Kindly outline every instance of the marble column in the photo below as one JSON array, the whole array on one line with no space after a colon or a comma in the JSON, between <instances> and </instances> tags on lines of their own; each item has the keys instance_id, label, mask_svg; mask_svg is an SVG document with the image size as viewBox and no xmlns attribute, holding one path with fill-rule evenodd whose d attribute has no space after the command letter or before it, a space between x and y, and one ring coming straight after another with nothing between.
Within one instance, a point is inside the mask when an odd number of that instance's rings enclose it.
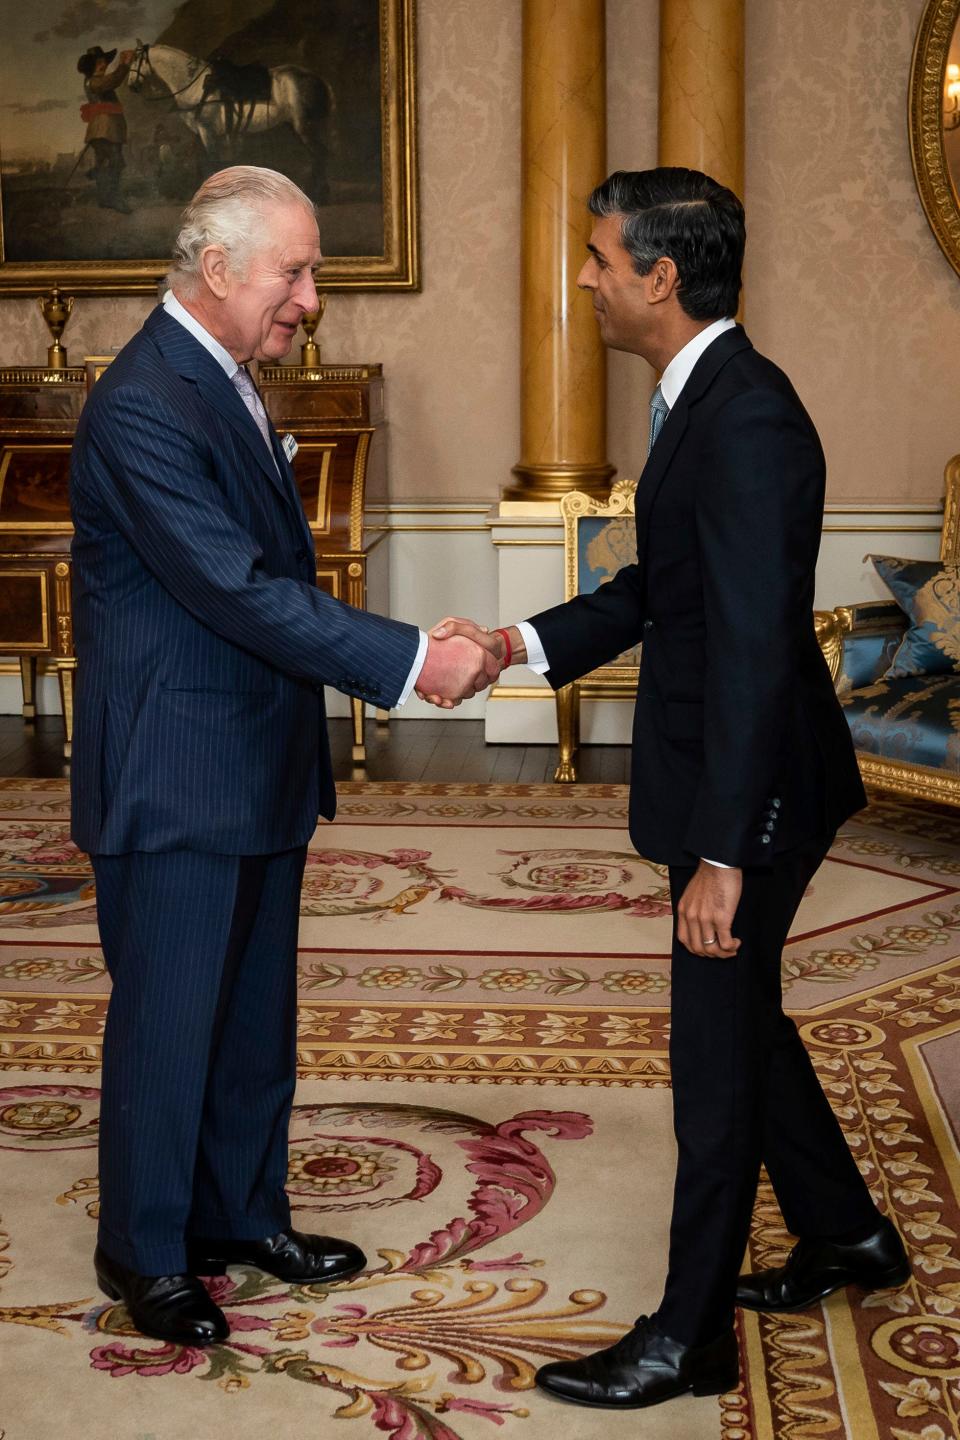
<instances>
[{"instance_id":1,"label":"marble column","mask_svg":"<svg viewBox=\"0 0 960 1440\"><path fill-rule=\"evenodd\" d=\"M554 502L570 488L606 495L614 469L606 461L606 361L589 297L576 290L576 278L585 256L592 221L585 204L590 192L606 173L605 0L523 0L522 129L522 244L521 457L514 469L515 483L504 491L505 502Z\"/></svg>"},{"instance_id":2,"label":"marble column","mask_svg":"<svg viewBox=\"0 0 960 1440\"><path fill-rule=\"evenodd\" d=\"M743 198L744 180L744 0L660 0L659 164L684 166L704 171Z\"/></svg>"}]
</instances>

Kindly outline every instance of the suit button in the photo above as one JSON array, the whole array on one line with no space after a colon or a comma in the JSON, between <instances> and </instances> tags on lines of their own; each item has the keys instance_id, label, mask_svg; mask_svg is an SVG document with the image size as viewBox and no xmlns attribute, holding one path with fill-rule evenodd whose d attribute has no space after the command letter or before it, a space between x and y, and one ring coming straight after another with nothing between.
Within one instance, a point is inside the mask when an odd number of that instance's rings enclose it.
<instances>
[{"instance_id":1,"label":"suit button","mask_svg":"<svg viewBox=\"0 0 960 1440\"><path fill-rule=\"evenodd\" d=\"M644 630L648 631L652 629L654 624L652 620L648 619L644 621L643 626Z\"/></svg>"},{"instance_id":2,"label":"suit button","mask_svg":"<svg viewBox=\"0 0 960 1440\"><path fill-rule=\"evenodd\" d=\"M775 797L771 799L770 803L774 810L779 810L782 803L780 797Z\"/></svg>"},{"instance_id":3,"label":"suit button","mask_svg":"<svg viewBox=\"0 0 960 1440\"><path fill-rule=\"evenodd\" d=\"M771 844L771 837L768 833L761 836L761 843L766 844Z\"/></svg>"},{"instance_id":4,"label":"suit button","mask_svg":"<svg viewBox=\"0 0 960 1440\"><path fill-rule=\"evenodd\" d=\"M771 819L765 823L764 829L768 832L772 832L775 827L775 822Z\"/></svg>"}]
</instances>

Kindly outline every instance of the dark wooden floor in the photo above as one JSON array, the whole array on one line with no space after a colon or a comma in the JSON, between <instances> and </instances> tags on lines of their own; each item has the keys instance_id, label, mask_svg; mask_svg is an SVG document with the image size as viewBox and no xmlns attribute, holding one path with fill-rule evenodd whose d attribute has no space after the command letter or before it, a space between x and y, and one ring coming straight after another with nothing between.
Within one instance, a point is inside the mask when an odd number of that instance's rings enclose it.
<instances>
[{"instance_id":1,"label":"dark wooden floor","mask_svg":"<svg viewBox=\"0 0 960 1440\"><path fill-rule=\"evenodd\" d=\"M367 755L366 777L372 780L422 780L474 782L535 783L552 781L556 760L556 748L548 745L488 745L484 742L482 721L396 720L384 728L368 721L366 733ZM69 774L62 757L63 728L59 716L43 716L26 725L19 716L0 716L0 776L54 777ZM595 746L582 750L578 778L587 783L625 783L628 778L629 747ZM363 778L363 772L355 772L351 758L351 726L348 720L332 720L329 725L336 779Z\"/></svg>"}]
</instances>

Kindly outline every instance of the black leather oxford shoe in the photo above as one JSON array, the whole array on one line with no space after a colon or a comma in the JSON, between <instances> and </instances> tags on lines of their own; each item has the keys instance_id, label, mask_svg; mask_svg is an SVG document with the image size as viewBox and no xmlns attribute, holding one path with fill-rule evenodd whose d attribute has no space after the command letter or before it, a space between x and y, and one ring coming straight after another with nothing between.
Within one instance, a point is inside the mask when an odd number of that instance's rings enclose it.
<instances>
[{"instance_id":1,"label":"black leather oxford shoe","mask_svg":"<svg viewBox=\"0 0 960 1440\"><path fill-rule=\"evenodd\" d=\"M737 1342L732 1329L703 1347L686 1347L658 1331L654 1320L641 1315L632 1330L613 1346L579 1360L554 1362L540 1368L536 1375L537 1386L558 1398L586 1406L614 1409L631 1409L647 1407L688 1392L702 1396L726 1393L737 1385L739 1372Z\"/></svg>"},{"instance_id":2,"label":"black leather oxford shoe","mask_svg":"<svg viewBox=\"0 0 960 1440\"><path fill-rule=\"evenodd\" d=\"M125 1268L97 1247L94 1258L94 1266L99 1286L108 1297L124 1303L136 1328L146 1336L183 1345L201 1347L228 1339L229 1327L223 1312L211 1299L200 1281L192 1274L144 1276Z\"/></svg>"},{"instance_id":3,"label":"black leather oxford shoe","mask_svg":"<svg viewBox=\"0 0 960 1440\"><path fill-rule=\"evenodd\" d=\"M273 1236L258 1240L221 1240L195 1239L188 1242L188 1265L195 1275L223 1275L230 1264L248 1265L266 1272L287 1283L294 1284L333 1283L351 1277L365 1268L367 1261L362 1251L350 1242L330 1237L311 1235L288 1229Z\"/></svg>"},{"instance_id":4,"label":"black leather oxford shoe","mask_svg":"<svg viewBox=\"0 0 960 1440\"><path fill-rule=\"evenodd\" d=\"M869 1291L904 1285L911 1275L909 1260L899 1233L887 1217L880 1217L876 1232L857 1243L843 1243L821 1239L800 1239L783 1266L740 1277L736 1302L744 1308L762 1311L795 1311L805 1309L848 1284L855 1284Z\"/></svg>"}]
</instances>

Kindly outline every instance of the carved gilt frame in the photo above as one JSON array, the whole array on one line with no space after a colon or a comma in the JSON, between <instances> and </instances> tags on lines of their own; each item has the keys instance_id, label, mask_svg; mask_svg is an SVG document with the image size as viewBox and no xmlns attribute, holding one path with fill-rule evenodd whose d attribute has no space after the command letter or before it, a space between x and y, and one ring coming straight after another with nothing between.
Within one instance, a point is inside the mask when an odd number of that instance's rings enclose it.
<instances>
[{"instance_id":1,"label":"carved gilt frame","mask_svg":"<svg viewBox=\"0 0 960 1440\"><path fill-rule=\"evenodd\" d=\"M380 69L380 146L382 169L383 254L327 255L315 275L320 290L419 290L420 284L416 123L416 0L378 0ZM40 295L56 282L70 295L156 294L158 284L169 267L169 256L141 256L107 259L9 259L5 251L3 188L0 182L0 296ZM230 14L229 0L224 13Z\"/></svg>"},{"instance_id":2,"label":"carved gilt frame","mask_svg":"<svg viewBox=\"0 0 960 1440\"><path fill-rule=\"evenodd\" d=\"M923 207L938 243L954 269L960 274L960 203L946 158L943 123L943 97L949 51L960 13L960 0L928 0L917 34L910 75L909 106L911 156L917 185Z\"/></svg>"}]
</instances>

